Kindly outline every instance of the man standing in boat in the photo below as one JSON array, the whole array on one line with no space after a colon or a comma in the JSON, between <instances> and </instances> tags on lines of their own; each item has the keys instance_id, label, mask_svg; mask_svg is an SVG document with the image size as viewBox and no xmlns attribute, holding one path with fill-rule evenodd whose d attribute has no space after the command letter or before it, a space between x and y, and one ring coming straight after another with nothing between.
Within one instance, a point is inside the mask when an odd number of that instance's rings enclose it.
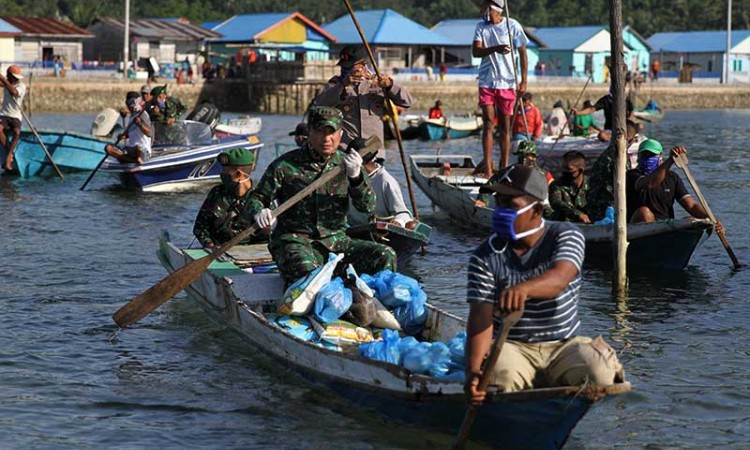
<instances>
[{"instance_id":1,"label":"man standing in boat","mask_svg":"<svg viewBox=\"0 0 750 450\"><path fill-rule=\"evenodd\" d=\"M482 110L483 120L482 142L483 152L483 159L478 166L477 173L487 178L491 178L493 171L492 151L496 112L500 112L497 122L501 150L500 161L500 168L509 165L510 151L511 120L517 95L524 95L527 85L527 60L526 45L528 41L521 24L511 18L509 25L505 23L503 15L504 0L491 0L484 2L482 9L483 19L476 27L472 47L472 56L482 59L479 69L479 104ZM521 71L521 82L516 86L515 55L511 53L511 39L513 39L513 45L520 59Z\"/></svg>"},{"instance_id":2,"label":"man standing in boat","mask_svg":"<svg viewBox=\"0 0 750 450\"><path fill-rule=\"evenodd\" d=\"M269 165L256 189L252 191L242 214L247 219L252 218L260 228L272 227L269 249L287 284L292 283L325 263L330 252L345 253L344 263L351 263L358 273L373 274L383 269L396 270L396 256L394 251L385 245L349 238L346 233L349 198L360 212L372 214L375 208L375 196L368 178L362 171L362 157L355 151L342 152L339 147L343 132L344 115L338 109L330 107L312 107L308 115L309 139L301 148L285 153ZM302 200L276 220L270 208L273 202L284 203L323 174L339 166L343 168L340 174L315 192Z\"/></svg>"},{"instance_id":3,"label":"man standing in boat","mask_svg":"<svg viewBox=\"0 0 750 450\"><path fill-rule=\"evenodd\" d=\"M204 248L211 249L223 244L247 228L247 222L242 220L240 214L249 198L253 183L250 177L255 165L255 159L252 152L243 148L236 148L219 154L217 160L222 167L222 171L220 175L222 183L212 188L201 207L195 222L193 233ZM251 244L269 241L267 234L261 229L240 244Z\"/></svg>"},{"instance_id":4,"label":"man standing in boat","mask_svg":"<svg viewBox=\"0 0 750 450\"><path fill-rule=\"evenodd\" d=\"M6 172L13 172L14 152L18 144L20 138L23 115L21 109L22 102L26 92L26 88L25 84L21 82L23 78L20 67L16 65L12 65L6 70L6 78L0 74L0 84L2 84L4 93L2 104L0 111L0 144L4 147L7 152L4 164L4 168Z\"/></svg>"},{"instance_id":5,"label":"man standing in boat","mask_svg":"<svg viewBox=\"0 0 750 450\"><path fill-rule=\"evenodd\" d=\"M342 111L344 116L341 149L345 149L353 139L361 138L366 140L372 136L377 136L382 143L385 143L383 118L388 112L385 101L390 100L396 107L409 108L413 101L407 89L397 83L389 76L381 74L379 80L366 65L367 55L364 46L346 46L341 50L338 64L341 68L341 74L330 79L327 86L314 100L314 105L334 107ZM385 148L381 146L375 159L382 163L386 157Z\"/></svg>"},{"instance_id":6,"label":"man standing in boat","mask_svg":"<svg viewBox=\"0 0 750 450\"><path fill-rule=\"evenodd\" d=\"M468 270L467 301L471 306L467 326L466 357L466 395L472 404L481 404L486 393L477 389L483 368L482 364L500 324L499 315L523 310L522 318L512 327L495 367L486 368L492 372L491 383L506 392L549 386L594 384L611 385L625 376L614 350L600 337L593 339L576 335L581 324L577 312L579 292L582 286L581 269L584 257L585 241L581 232L575 225L568 223L546 224L542 216L543 205L547 200L547 183L543 172L528 166L515 165L503 170L500 182L483 188L494 193L496 205L492 224L493 234L475 250L469 261Z\"/></svg>"},{"instance_id":7,"label":"man standing in boat","mask_svg":"<svg viewBox=\"0 0 750 450\"><path fill-rule=\"evenodd\" d=\"M127 138L126 145L120 147L110 144L105 145L105 150L107 154L114 157L119 161L125 163L135 163L142 164L150 158L151 152L152 127L149 115L143 109L142 101L134 91L135 96L129 96L126 100L126 105L131 115L131 121L124 132L118 138L120 141Z\"/></svg>"}]
</instances>

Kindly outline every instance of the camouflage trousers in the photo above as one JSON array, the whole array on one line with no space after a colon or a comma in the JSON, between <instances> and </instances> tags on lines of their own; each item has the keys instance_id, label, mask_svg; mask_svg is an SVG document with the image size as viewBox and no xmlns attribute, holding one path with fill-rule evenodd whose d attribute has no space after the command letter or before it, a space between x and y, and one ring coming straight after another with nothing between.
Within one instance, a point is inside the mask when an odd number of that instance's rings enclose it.
<instances>
[{"instance_id":1,"label":"camouflage trousers","mask_svg":"<svg viewBox=\"0 0 750 450\"><path fill-rule=\"evenodd\" d=\"M293 242L271 243L269 249L287 285L292 283L328 261L329 252L344 253L344 258L338 269L346 268L351 263L358 274L374 274L384 269L396 270L396 255L393 249L382 244L347 237L336 241L335 249L329 249L318 240L310 239L303 241L298 239Z\"/></svg>"}]
</instances>

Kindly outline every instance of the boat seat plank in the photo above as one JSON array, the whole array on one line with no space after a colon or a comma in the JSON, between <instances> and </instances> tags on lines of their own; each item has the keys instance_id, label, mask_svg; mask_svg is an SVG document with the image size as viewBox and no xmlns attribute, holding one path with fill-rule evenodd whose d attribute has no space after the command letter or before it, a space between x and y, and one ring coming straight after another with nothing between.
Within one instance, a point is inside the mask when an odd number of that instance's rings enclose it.
<instances>
[{"instance_id":1,"label":"boat seat plank","mask_svg":"<svg viewBox=\"0 0 750 450\"><path fill-rule=\"evenodd\" d=\"M227 252L227 255L234 260L237 265L255 265L268 263L273 261L272 256L269 251L267 244L252 244L250 245L237 245Z\"/></svg>"},{"instance_id":2,"label":"boat seat plank","mask_svg":"<svg viewBox=\"0 0 750 450\"><path fill-rule=\"evenodd\" d=\"M236 265L233 262L220 259L214 261L209 265L208 270L220 276L228 276L237 275L243 273L241 269ZM193 259L199 259L208 255L207 251L201 248L194 249L185 249L184 252Z\"/></svg>"}]
</instances>

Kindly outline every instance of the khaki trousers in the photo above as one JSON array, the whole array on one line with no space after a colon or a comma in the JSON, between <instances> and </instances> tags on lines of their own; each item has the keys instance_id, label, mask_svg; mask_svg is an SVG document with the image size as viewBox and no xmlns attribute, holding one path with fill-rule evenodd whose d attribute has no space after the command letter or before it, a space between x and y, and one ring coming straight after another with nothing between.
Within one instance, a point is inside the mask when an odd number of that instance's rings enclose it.
<instances>
[{"instance_id":1,"label":"khaki trousers","mask_svg":"<svg viewBox=\"0 0 750 450\"><path fill-rule=\"evenodd\" d=\"M564 341L541 343L527 343L506 341L494 369L492 385L497 385L505 392L509 392L541 387L563 386L567 385L574 386L586 384L609 385L624 378L623 368L612 348L599 336L594 339L578 336Z\"/></svg>"}]
</instances>

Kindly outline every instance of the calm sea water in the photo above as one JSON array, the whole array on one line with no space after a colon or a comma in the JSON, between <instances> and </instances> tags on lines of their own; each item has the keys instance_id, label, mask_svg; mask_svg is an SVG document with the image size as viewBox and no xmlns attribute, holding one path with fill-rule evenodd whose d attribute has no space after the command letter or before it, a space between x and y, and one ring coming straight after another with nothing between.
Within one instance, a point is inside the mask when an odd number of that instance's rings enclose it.
<instances>
[{"instance_id":1,"label":"calm sea water","mask_svg":"<svg viewBox=\"0 0 750 450\"><path fill-rule=\"evenodd\" d=\"M78 191L87 174L70 174L62 181L56 179L0 180L0 417L0 440L2 448L286 448L419 449L448 448L450 435L390 424L385 418L363 411L267 360L182 293L134 327L116 335L110 316L116 309L166 275L155 255L159 231L167 228L182 247L191 243L192 222L206 192L175 194L142 194L118 188L116 178L99 173L85 192ZM750 292L750 271L733 272L719 240L712 237L698 252L688 270L631 274L629 299L618 303L610 295L609 273L587 269L581 305L582 333L603 335L617 349L635 391L597 406L577 426L566 449L747 448L750 443L750 339L747 309ZM646 130L669 146L684 143L689 149L691 168L741 261L750 263L745 209L750 183L748 111L669 111L663 122ZM419 192L415 193L422 219L435 227L427 255L416 257L405 270L421 278L432 302L463 314L466 259L483 237L456 227ZM287 139L299 118L288 116L263 116L261 170L274 156L273 142ZM478 138L439 143L405 142L407 152L479 153ZM35 115L36 126L87 131L94 115ZM404 178L395 150L387 166L400 180Z\"/></svg>"}]
</instances>

